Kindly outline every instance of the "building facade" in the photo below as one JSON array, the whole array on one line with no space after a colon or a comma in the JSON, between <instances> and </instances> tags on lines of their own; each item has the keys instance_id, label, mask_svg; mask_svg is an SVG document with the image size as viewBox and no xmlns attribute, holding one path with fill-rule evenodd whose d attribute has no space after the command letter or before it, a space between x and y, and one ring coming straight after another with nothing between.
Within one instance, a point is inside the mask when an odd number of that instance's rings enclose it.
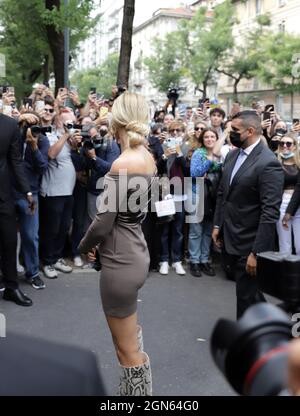
<instances>
[{"instance_id":1,"label":"building facade","mask_svg":"<svg viewBox=\"0 0 300 416\"><path fill-rule=\"evenodd\" d=\"M162 93L152 86L148 77L148 73L143 61L146 57L151 57L154 53L152 42L156 37L163 38L168 34L178 29L178 24L181 19L188 19L192 17L193 13L189 7L183 7L174 9L160 9L155 12L151 18L137 27L133 30L131 63L130 86L131 90L142 94L156 106L163 105L166 101L166 97L167 91ZM183 92L180 91L180 101L190 102L193 98L192 86L186 81L179 87L183 87ZM170 45L170 48L176 47L176 45Z\"/></svg>"}]
</instances>

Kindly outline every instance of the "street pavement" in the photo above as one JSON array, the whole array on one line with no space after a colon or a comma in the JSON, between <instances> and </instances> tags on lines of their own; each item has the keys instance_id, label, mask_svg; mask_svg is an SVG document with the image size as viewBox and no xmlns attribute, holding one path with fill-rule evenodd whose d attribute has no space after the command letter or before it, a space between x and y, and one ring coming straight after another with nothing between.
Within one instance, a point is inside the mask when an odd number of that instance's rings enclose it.
<instances>
[{"instance_id":1,"label":"street pavement","mask_svg":"<svg viewBox=\"0 0 300 416\"><path fill-rule=\"evenodd\" d=\"M190 275L178 276L171 270L169 276L162 276L158 273L151 273L139 295L138 312L144 335L144 349L150 355L153 377L153 394L159 396L202 396L231 395L235 394L215 365L210 355L209 338L216 322L220 317L235 319L235 288L234 283L225 279L219 269L217 276L196 278ZM47 286L44 290L37 291L21 280L21 288L33 299L34 305L28 308L18 306L13 303L4 301L0 294L0 312L5 314L8 330L70 345L77 345L91 350L97 355L100 371L109 395L115 395L118 382L118 365L104 315L101 307L99 295L99 275L95 271L78 269L70 275L60 274L57 280L44 279Z\"/></svg>"}]
</instances>

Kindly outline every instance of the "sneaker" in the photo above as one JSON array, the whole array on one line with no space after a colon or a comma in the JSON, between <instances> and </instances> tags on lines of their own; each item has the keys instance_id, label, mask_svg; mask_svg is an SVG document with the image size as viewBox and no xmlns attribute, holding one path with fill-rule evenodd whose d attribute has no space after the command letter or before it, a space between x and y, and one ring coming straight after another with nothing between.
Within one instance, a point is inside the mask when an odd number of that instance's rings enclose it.
<instances>
[{"instance_id":1,"label":"sneaker","mask_svg":"<svg viewBox=\"0 0 300 416\"><path fill-rule=\"evenodd\" d=\"M5 286L3 282L0 281L0 292L3 292L5 290Z\"/></svg>"},{"instance_id":2,"label":"sneaker","mask_svg":"<svg viewBox=\"0 0 300 416\"><path fill-rule=\"evenodd\" d=\"M46 277L50 279L54 279L58 277L58 275L56 271L52 265L48 265L43 267L43 271Z\"/></svg>"},{"instance_id":3,"label":"sneaker","mask_svg":"<svg viewBox=\"0 0 300 416\"><path fill-rule=\"evenodd\" d=\"M17 270L18 274L24 274L25 273L25 269L24 268L21 264L17 264Z\"/></svg>"},{"instance_id":4,"label":"sneaker","mask_svg":"<svg viewBox=\"0 0 300 416\"><path fill-rule=\"evenodd\" d=\"M40 277L41 276L37 276L35 277L30 279L26 279L29 284L31 284L32 287L38 290L40 289L44 289L46 287L44 282L43 281Z\"/></svg>"},{"instance_id":5,"label":"sneaker","mask_svg":"<svg viewBox=\"0 0 300 416\"><path fill-rule=\"evenodd\" d=\"M181 275L185 275L186 273L187 272L183 269L182 264L181 262L176 262L172 264L172 266L174 269L176 273L176 274Z\"/></svg>"},{"instance_id":6,"label":"sneaker","mask_svg":"<svg viewBox=\"0 0 300 416\"><path fill-rule=\"evenodd\" d=\"M195 277L201 277L201 274L200 267L199 263L191 263L190 266L190 273Z\"/></svg>"},{"instance_id":7,"label":"sneaker","mask_svg":"<svg viewBox=\"0 0 300 416\"><path fill-rule=\"evenodd\" d=\"M215 271L212 266L208 263L202 263L200 266L200 270L205 274L209 276L214 276L216 275Z\"/></svg>"},{"instance_id":8,"label":"sneaker","mask_svg":"<svg viewBox=\"0 0 300 416\"><path fill-rule=\"evenodd\" d=\"M73 260L75 268L76 267L82 267L84 263L83 262L80 256L75 256Z\"/></svg>"},{"instance_id":9,"label":"sneaker","mask_svg":"<svg viewBox=\"0 0 300 416\"><path fill-rule=\"evenodd\" d=\"M71 273L73 269L71 266L69 266L63 258L60 258L54 265L54 267L55 269L64 273Z\"/></svg>"},{"instance_id":10,"label":"sneaker","mask_svg":"<svg viewBox=\"0 0 300 416\"><path fill-rule=\"evenodd\" d=\"M167 261L162 261L164 262L161 262L160 266L159 273L163 275L167 275L169 271L169 265Z\"/></svg>"}]
</instances>

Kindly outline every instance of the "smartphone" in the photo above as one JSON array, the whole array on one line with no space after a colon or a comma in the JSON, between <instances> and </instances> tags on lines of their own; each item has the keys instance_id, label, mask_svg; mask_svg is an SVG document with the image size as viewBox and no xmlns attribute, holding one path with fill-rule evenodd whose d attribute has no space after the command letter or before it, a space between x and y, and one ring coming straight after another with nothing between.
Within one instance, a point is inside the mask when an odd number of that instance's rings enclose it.
<instances>
[{"instance_id":1,"label":"smartphone","mask_svg":"<svg viewBox=\"0 0 300 416\"><path fill-rule=\"evenodd\" d=\"M35 111L38 112L43 111L45 107L45 102L42 100L38 100L37 102L36 100L35 107Z\"/></svg>"},{"instance_id":2,"label":"smartphone","mask_svg":"<svg viewBox=\"0 0 300 416\"><path fill-rule=\"evenodd\" d=\"M25 106L27 105L32 108L33 107L33 103L31 98L29 98L25 97L23 100L24 107Z\"/></svg>"},{"instance_id":3,"label":"smartphone","mask_svg":"<svg viewBox=\"0 0 300 416\"><path fill-rule=\"evenodd\" d=\"M72 92L77 92L77 87L75 86L70 86L69 91Z\"/></svg>"},{"instance_id":4,"label":"smartphone","mask_svg":"<svg viewBox=\"0 0 300 416\"><path fill-rule=\"evenodd\" d=\"M265 107L265 112L274 112L274 105L272 104L267 104Z\"/></svg>"},{"instance_id":5,"label":"smartphone","mask_svg":"<svg viewBox=\"0 0 300 416\"><path fill-rule=\"evenodd\" d=\"M108 108L106 107L101 107L100 110L100 116L101 118L106 116L108 112Z\"/></svg>"},{"instance_id":6,"label":"smartphone","mask_svg":"<svg viewBox=\"0 0 300 416\"><path fill-rule=\"evenodd\" d=\"M264 111L263 114L263 121L271 119L271 115L270 112L268 112Z\"/></svg>"},{"instance_id":7,"label":"smartphone","mask_svg":"<svg viewBox=\"0 0 300 416\"><path fill-rule=\"evenodd\" d=\"M299 124L299 118L293 118L293 126L295 124Z\"/></svg>"},{"instance_id":8,"label":"smartphone","mask_svg":"<svg viewBox=\"0 0 300 416\"><path fill-rule=\"evenodd\" d=\"M65 88L59 88L59 93L61 94L65 94L67 91L67 89Z\"/></svg>"},{"instance_id":9,"label":"smartphone","mask_svg":"<svg viewBox=\"0 0 300 416\"><path fill-rule=\"evenodd\" d=\"M91 95L92 94L96 94L97 90L96 87L91 87L90 90Z\"/></svg>"}]
</instances>

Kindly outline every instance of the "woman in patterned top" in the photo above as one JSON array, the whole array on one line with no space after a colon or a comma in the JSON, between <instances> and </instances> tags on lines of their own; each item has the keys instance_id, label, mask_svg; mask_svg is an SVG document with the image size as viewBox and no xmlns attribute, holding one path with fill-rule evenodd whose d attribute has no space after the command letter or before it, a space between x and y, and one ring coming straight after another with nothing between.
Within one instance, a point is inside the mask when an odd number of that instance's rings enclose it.
<instances>
[{"instance_id":1,"label":"woman in patterned top","mask_svg":"<svg viewBox=\"0 0 300 416\"><path fill-rule=\"evenodd\" d=\"M211 242L212 225L216 196L216 191L220 178L221 168L220 157L216 155L214 151L218 140L218 134L213 128L207 128L202 131L199 140L201 148L195 150L192 156L190 170L192 178L200 177L204 177L205 188L204 195L204 217L201 223L194 223L190 224L189 237L189 250L191 274L196 277L200 277L202 272L211 276L215 275L215 271L208 262L209 258ZM193 187L193 197L197 198L196 184L194 182Z\"/></svg>"}]
</instances>

